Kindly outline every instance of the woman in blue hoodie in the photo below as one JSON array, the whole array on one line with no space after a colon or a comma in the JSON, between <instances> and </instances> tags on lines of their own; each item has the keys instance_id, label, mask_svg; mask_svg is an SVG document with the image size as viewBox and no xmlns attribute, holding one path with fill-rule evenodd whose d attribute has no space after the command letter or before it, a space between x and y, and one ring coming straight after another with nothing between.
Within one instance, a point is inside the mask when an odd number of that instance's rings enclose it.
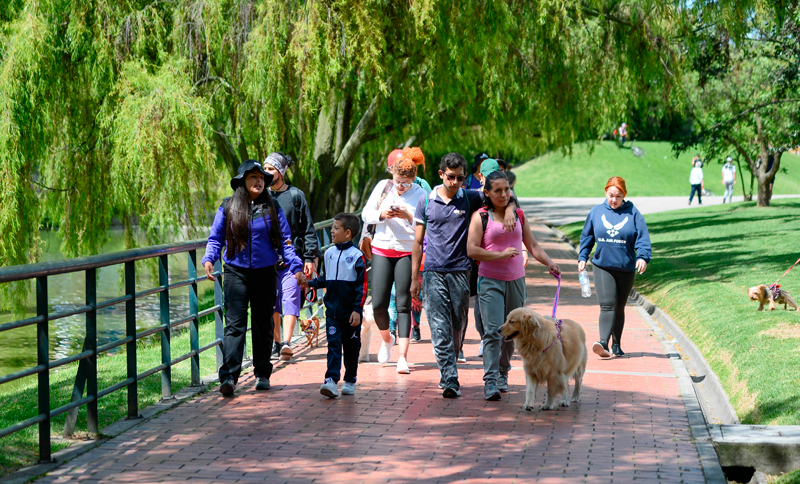
<instances>
[{"instance_id":1,"label":"woman in blue hoodie","mask_svg":"<svg viewBox=\"0 0 800 484\"><path fill-rule=\"evenodd\" d=\"M202 262L208 279L213 281L214 263L222 256L224 263L224 308L226 324L222 346L223 362L219 369L220 391L225 397L233 394L241 371L249 303L251 316L253 363L257 390L268 390L273 366L270 360L274 327L272 315L276 304L277 272L287 267L299 281L303 278L303 263L295 253L291 243L291 232L284 213L276 204L266 188L273 178L256 160L248 160L239 166L238 175L229 183L234 192L231 197L224 199L215 216Z\"/></svg>"},{"instance_id":2,"label":"woman in blue hoodie","mask_svg":"<svg viewBox=\"0 0 800 484\"><path fill-rule=\"evenodd\" d=\"M651 258L651 247L649 234L644 218L631 202L623 200L627 192L625 181L620 177L611 177L605 187L606 201L592 208L587 217L580 239L579 271L583 270L594 245L598 244L592 262L594 269L595 290L601 310L599 320L600 340L593 345L593 352L602 357L624 356L620 344L624 323L624 312L628 296L633 286L636 271L644 273ZM612 352L609 353L608 340L613 335Z\"/></svg>"}]
</instances>

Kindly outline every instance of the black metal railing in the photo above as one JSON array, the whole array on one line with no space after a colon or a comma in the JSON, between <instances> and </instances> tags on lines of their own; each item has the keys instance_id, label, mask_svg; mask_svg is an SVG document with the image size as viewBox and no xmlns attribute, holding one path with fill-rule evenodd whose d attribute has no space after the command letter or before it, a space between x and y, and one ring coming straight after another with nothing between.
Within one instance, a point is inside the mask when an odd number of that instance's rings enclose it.
<instances>
[{"instance_id":1,"label":"black metal railing","mask_svg":"<svg viewBox=\"0 0 800 484\"><path fill-rule=\"evenodd\" d=\"M69 411L65 425L67 434L74 430L79 407L87 405L87 431L98 435L98 399L127 387L127 418L139 418L138 381L161 371L162 398L172 397L172 366L191 359L191 385L201 384L199 354L216 347L216 367L220 368L222 359L221 347L223 332L223 300L221 263L215 263L214 305L199 312L197 283L206 279L204 272L199 278L197 271L197 249L206 247L204 240L161 245L94 256L0 268L0 283L36 279L36 316L0 325L0 333L32 325L37 325L37 366L0 376L0 385L33 375L38 377L38 415L0 430L0 438L39 424L39 461L51 461L51 419ZM82 351L74 355L50 361L49 322L85 313L86 330ZM85 305L64 311L50 313L48 302L48 276L85 271ZM127 378L104 389L97 388L97 357L122 345L126 346ZM125 303L126 337L97 347L97 310ZM73 362L79 362L71 400L68 404L52 409L50 401L50 370ZM124 264L125 295L97 303L97 268ZM136 300L159 293L160 325L137 333ZM141 372L137 365L137 341L155 334L161 335L161 364ZM158 286L136 293L135 261L158 258ZM189 316L171 322L169 309L170 291L188 286L189 296ZM171 353L171 329L187 324L189 328L190 351L176 358ZM173 283L169 282L168 256L187 253L188 279ZM204 347L199 347L199 320L211 314L215 315L215 339ZM333 219L314 224L324 252L330 245L329 229ZM312 306L310 302L303 308L309 311ZM323 303L321 297L313 304Z\"/></svg>"}]
</instances>

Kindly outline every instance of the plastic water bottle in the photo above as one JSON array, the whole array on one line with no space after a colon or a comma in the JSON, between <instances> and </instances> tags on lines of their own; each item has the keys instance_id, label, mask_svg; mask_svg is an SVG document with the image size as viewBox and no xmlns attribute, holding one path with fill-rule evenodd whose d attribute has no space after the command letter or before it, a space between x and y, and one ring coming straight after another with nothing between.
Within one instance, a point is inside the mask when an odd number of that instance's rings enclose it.
<instances>
[{"instance_id":1,"label":"plastic water bottle","mask_svg":"<svg viewBox=\"0 0 800 484\"><path fill-rule=\"evenodd\" d=\"M587 270L583 270L579 272L579 278L581 289L581 295L585 298L591 297L592 292L591 287L589 276Z\"/></svg>"}]
</instances>

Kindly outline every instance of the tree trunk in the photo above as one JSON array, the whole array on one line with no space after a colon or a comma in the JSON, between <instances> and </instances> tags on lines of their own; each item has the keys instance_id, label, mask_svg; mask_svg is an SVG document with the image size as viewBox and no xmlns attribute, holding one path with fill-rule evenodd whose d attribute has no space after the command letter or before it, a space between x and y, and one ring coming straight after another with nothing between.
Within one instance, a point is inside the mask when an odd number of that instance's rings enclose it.
<instances>
[{"instance_id":1,"label":"tree trunk","mask_svg":"<svg viewBox=\"0 0 800 484\"><path fill-rule=\"evenodd\" d=\"M218 151L232 178L238 174L238 168L241 163L236 151L230 141L227 135L223 134L224 127L220 122L215 123L214 137L214 141Z\"/></svg>"}]
</instances>

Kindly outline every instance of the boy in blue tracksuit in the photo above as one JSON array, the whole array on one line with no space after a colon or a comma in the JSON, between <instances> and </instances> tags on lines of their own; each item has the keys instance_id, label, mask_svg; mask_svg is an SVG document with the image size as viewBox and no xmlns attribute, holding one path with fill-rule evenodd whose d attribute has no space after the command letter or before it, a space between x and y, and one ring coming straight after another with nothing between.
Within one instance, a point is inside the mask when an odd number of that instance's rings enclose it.
<instances>
[{"instance_id":1,"label":"boy in blue tracksuit","mask_svg":"<svg viewBox=\"0 0 800 484\"><path fill-rule=\"evenodd\" d=\"M340 376L343 351L345 368L344 383L341 394L353 396L357 377L358 357L361 346L360 336L362 311L367 295L366 261L362 252L352 244L352 240L360 231L360 222L358 216L348 213L340 213L335 216L331 232L331 239L335 246L328 249L324 256L324 274L302 285L306 288L326 288L324 300L326 311L327 345L327 369L324 382L320 388L320 394L333 399L338 396L337 386Z\"/></svg>"}]
</instances>

